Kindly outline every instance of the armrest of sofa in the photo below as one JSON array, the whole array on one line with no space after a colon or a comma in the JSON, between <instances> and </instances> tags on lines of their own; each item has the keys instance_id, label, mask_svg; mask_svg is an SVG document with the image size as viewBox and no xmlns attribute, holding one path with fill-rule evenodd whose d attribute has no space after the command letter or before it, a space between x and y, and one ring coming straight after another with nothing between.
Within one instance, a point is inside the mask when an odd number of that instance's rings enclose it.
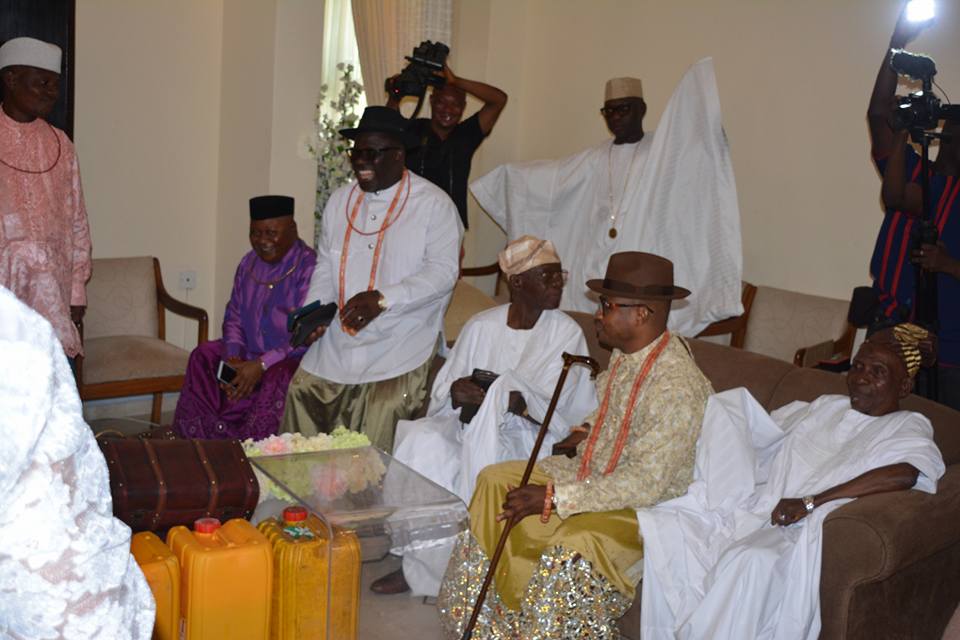
<instances>
[{"instance_id":1,"label":"armrest of sofa","mask_svg":"<svg viewBox=\"0 0 960 640\"><path fill-rule=\"evenodd\" d=\"M917 561L930 556L960 541L960 465L951 465L938 483L938 493L933 495L917 491L902 491L869 496L852 501L830 514L823 524L823 548L820 592L823 617L839 615L846 611L853 588L860 584L882 580Z\"/></svg>"}]
</instances>

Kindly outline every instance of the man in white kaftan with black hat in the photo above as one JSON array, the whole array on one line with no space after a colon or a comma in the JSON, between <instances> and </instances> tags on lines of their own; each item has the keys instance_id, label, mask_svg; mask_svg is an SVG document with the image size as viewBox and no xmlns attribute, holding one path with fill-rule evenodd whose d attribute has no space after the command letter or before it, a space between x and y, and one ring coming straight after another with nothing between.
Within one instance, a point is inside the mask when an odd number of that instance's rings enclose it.
<instances>
[{"instance_id":1,"label":"man in white kaftan with black hat","mask_svg":"<svg viewBox=\"0 0 960 640\"><path fill-rule=\"evenodd\" d=\"M671 309L670 330L685 336L693 336L712 322L743 313L740 301L742 260L739 214L732 164L723 128L712 59L699 61L685 74L662 115L656 132L645 133L641 122L646 112L640 80L620 77L607 83L603 113L613 139L562 160L503 165L470 184L476 200L511 239L528 234L553 241L571 274L564 293L563 308L592 313L596 306L583 283L593 274L602 272L610 254L623 251L645 251L666 257L674 262L677 279L689 284L695 294Z\"/></svg>"}]
</instances>

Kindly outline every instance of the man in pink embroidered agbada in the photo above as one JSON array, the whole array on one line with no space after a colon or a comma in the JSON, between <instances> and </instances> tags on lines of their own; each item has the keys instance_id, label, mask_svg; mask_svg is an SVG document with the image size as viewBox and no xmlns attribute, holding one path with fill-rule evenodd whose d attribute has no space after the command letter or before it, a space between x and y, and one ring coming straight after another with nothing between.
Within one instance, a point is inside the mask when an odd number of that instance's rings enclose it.
<instances>
[{"instance_id":1,"label":"man in pink embroidered agbada","mask_svg":"<svg viewBox=\"0 0 960 640\"><path fill-rule=\"evenodd\" d=\"M17 297L49 320L71 362L83 351L76 323L82 318L86 303L85 284L91 274L91 241L74 146L64 132L54 127L45 120L58 99L62 52L59 47L31 38L14 38L0 46L0 77L4 96L0 105L0 285L10 289Z\"/></svg>"}]
</instances>

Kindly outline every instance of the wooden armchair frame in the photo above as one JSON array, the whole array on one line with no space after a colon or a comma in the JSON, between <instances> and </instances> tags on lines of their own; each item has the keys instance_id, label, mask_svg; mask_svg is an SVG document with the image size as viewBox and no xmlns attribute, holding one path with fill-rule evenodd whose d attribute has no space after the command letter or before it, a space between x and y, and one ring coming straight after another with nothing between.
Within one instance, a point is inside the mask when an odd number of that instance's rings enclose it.
<instances>
[{"instance_id":1,"label":"wooden armchair frame","mask_svg":"<svg viewBox=\"0 0 960 640\"><path fill-rule=\"evenodd\" d=\"M741 315L714 322L709 325L696 336L697 338L720 335L731 334L730 346L741 349L744 347L749 317L753 302L757 292L757 287L745 281L742 284L741 300L744 311Z\"/></svg>"},{"instance_id":2,"label":"wooden armchair frame","mask_svg":"<svg viewBox=\"0 0 960 640\"><path fill-rule=\"evenodd\" d=\"M812 367L823 361L843 361L850 360L857 329L854 325L848 323L842 335L837 340L829 340L813 345L801 348L796 351L793 362L797 367Z\"/></svg>"},{"instance_id":3,"label":"wooden armchair frame","mask_svg":"<svg viewBox=\"0 0 960 640\"><path fill-rule=\"evenodd\" d=\"M460 273L460 277L477 277L489 275L496 275L494 292L494 296L499 295L502 278L503 275L498 262L477 267L473 267L461 268Z\"/></svg>"},{"instance_id":4,"label":"wooden armchair frame","mask_svg":"<svg viewBox=\"0 0 960 640\"><path fill-rule=\"evenodd\" d=\"M83 357L79 356L76 362L77 383L81 400L89 400L152 394L153 398L151 413L151 421L159 424L163 393L180 391L184 380L184 375L127 379L93 384L86 384L83 379ZM183 317L198 320L198 345L208 340L208 316L205 310L173 298L164 287L160 265L158 259L154 257L153 263L157 302L158 338L165 341L165 311L168 310ZM80 327L81 338L83 335L83 327L81 322Z\"/></svg>"}]
</instances>

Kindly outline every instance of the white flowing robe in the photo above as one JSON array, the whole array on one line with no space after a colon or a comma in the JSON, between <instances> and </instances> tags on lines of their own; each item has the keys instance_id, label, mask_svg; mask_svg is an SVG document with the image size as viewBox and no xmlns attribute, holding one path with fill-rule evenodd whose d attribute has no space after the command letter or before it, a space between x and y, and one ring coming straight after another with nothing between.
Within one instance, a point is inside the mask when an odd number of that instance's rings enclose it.
<instances>
[{"instance_id":1,"label":"white flowing robe","mask_svg":"<svg viewBox=\"0 0 960 640\"><path fill-rule=\"evenodd\" d=\"M507 326L508 304L478 313L464 326L446 362L436 376L427 417L416 421L399 421L393 457L459 496L466 504L470 501L478 472L484 467L501 461L528 458L539 430L536 425L507 411L510 390L520 391L526 401L528 414L539 422L543 420L562 368L561 353L588 354L588 349L581 327L561 310L548 310L543 312L534 327L528 330L516 330ZM596 390L586 367L574 366L569 369L568 377L540 452L540 458L550 455L553 444L567 436L571 426L580 424L597 406ZM475 368L488 370L500 375L489 388L478 412L469 424L461 424L459 417L460 410L451 408L450 387L459 378L470 376Z\"/></svg>"},{"instance_id":2,"label":"white flowing robe","mask_svg":"<svg viewBox=\"0 0 960 640\"><path fill-rule=\"evenodd\" d=\"M113 517L106 464L89 427L84 423L75 383L62 348L51 324L0 286L0 440L4 445L0 463L0 638L73 638L150 639L153 628L155 604L147 583L130 552L130 528Z\"/></svg>"},{"instance_id":3,"label":"white flowing robe","mask_svg":"<svg viewBox=\"0 0 960 640\"><path fill-rule=\"evenodd\" d=\"M526 233L553 241L570 273L563 295L563 308L593 313L597 304L584 285L588 278L603 278L609 254L622 251L646 251L673 260L675 283L694 292L685 301L674 301L668 327L677 334L693 336L714 321L742 314L741 295L742 257L739 211L732 164L724 131L712 60L708 57L692 66L685 74L666 107L656 131L647 133L638 144L613 145L611 140L562 160L503 165L470 184L477 201L512 240ZM611 209L615 210L617 238L609 238Z\"/></svg>"},{"instance_id":4,"label":"white flowing robe","mask_svg":"<svg viewBox=\"0 0 960 640\"><path fill-rule=\"evenodd\" d=\"M637 513L645 550L641 608L643 639L816 639L820 631L819 596L822 523L829 513L850 500L836 500L820 506L799 522L786 527L770 525L770 514L780 499L816 494L876 468L906 462L920 471L914 489L935 494L937 480L945 472L942 457L932 438L933 428L924 416L904 410L876 418L852 410L848 396L825 395L811 403L794 402L768 415L746 389L738 388L715 395L709 400L697 453L695 479L686 495Z\"/></svg>"}]
</instances>

